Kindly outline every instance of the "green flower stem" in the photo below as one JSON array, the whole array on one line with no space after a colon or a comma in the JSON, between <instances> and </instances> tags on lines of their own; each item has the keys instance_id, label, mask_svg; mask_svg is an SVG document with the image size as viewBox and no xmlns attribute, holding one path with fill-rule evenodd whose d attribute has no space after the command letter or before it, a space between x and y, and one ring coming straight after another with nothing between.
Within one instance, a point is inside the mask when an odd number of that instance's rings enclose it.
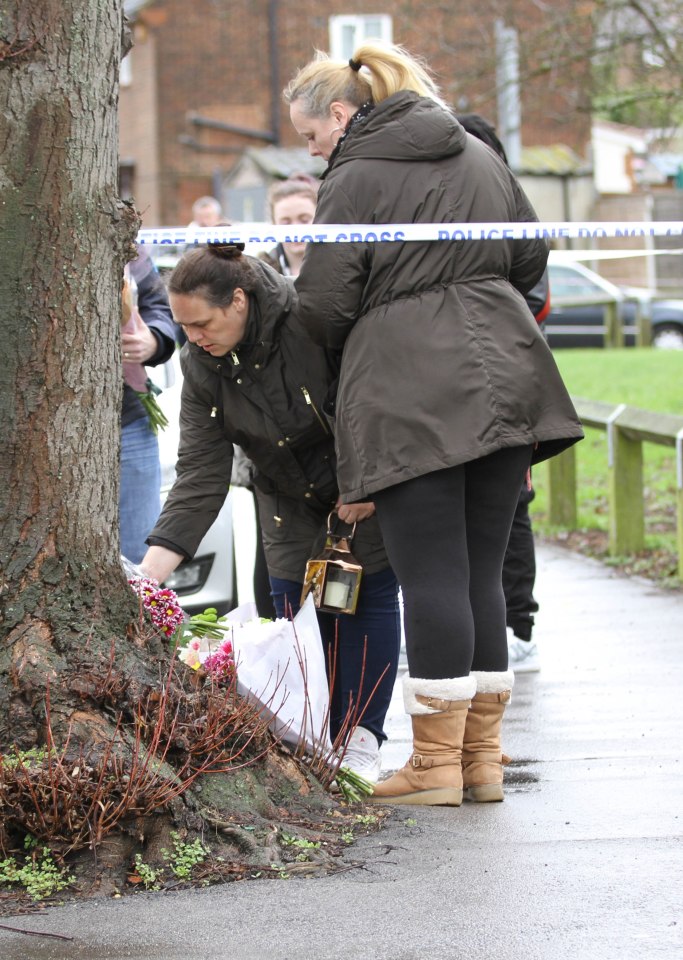
<instances>
[{"instance_id":1,"label":"green flower stem","mask_svg":"<svg viewBox=\"0 0 683 960\"><path fill-rule=\"evenodd\" d=\"M147 414L152 431L157 434L159 428L165 429L169 422L158 403L156 396L160 391L148 378L147 383L147 391L143 392L137 391L137 395L141 402Z\"/></svg>"},{"instance_id":2,"label":"green flower stem","mask_svg":"<svg viewBox=\"0 0 683 960\"><path fill-rule=\"evenodd\" d=\"M354 772L347 767L342 766L337 771L335 775L335 779L339 789L346 802L362 802L374 792L374 785L369 781L360 775Z\"/></svg>"}]
</instances>

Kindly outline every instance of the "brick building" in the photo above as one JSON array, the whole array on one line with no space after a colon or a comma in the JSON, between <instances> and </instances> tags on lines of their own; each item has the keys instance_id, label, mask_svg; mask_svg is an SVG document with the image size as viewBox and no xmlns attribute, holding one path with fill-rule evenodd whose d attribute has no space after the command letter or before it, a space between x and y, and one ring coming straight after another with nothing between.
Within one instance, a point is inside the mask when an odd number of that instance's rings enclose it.
<instances>
[{"instance_id":1,"label":"brick building","mask_svg":"<svg viewBox=\"0 0 683 960\"><path fill-rule=\"evenodd\" d=\"M515 72L500 73L517 55L522 81L519 86L522 147L550 147L561 143L582 158L590 139L590 115L586 109L588 60L576 57L564 68L560 57L554 69L545 50L543 74L534 71L540 47L552 27L533 0L508 0L507 4L485 0L475 6L467 0L432 2L389 0L330 0L323 6L316 0L177 0L126 0L125 8L134 25L135 46L122 65L120 100L121 144L121 194L134 197L147 226L188 223L192 201L204 194L222 195L223 185L248 151L261 147L301 147L281 97L282 88L318 47L346 59L356 42L369 35L400 43L427 60L447 98L457 109L480 112L496 124L508 147L516 132L504 126L515 112ZM563 43L578 45L589 27L591 3L577 4L578 15L565 20ZM517 53L507 42L516 35L520 41ZM266 211L254 210L254 219L262 218ZM501 90L513 94L512 100L501 97Z\"/></svg>"}]
</instances>

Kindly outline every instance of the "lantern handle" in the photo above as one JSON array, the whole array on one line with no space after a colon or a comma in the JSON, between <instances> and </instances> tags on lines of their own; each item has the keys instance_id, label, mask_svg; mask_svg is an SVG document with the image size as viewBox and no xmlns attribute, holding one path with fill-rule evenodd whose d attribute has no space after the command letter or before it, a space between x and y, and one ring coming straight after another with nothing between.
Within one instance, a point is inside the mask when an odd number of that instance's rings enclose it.
<instances>
[{"instance_id":1,"label":"lantern handle","mask_svg":"<svg viewBox=\"0 0 683 960\"><path fill-rule=\"evenodd\" d=\"M332 532L332 517L336 515L338 520L340 520L336 510L331 510L328 516L327 523L327 536L334 537L339 540L346 540L350 546L354 538L357 525L356 521L352 525L348 524L353 527L349 536L341 536Z\"/></svg>"}]
</instances>

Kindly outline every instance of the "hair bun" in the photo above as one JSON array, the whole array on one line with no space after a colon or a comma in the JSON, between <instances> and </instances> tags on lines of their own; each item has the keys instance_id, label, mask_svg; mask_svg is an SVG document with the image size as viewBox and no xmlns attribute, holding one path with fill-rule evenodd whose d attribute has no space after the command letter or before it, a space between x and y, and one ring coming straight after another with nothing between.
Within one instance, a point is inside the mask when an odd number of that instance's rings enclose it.
<instances>
[{"instance_id":1,"label":"hair bun","mask_svg":"<svg viewBox=\"0 0 683 960\"><path fill-rule=\"evenodd\" d=\"M215 256L221 259L230 260L235 259L241 256L245 248L245 243L236 243L210 242L206 243L208 251Z\"/></svg>"}]
</instances>

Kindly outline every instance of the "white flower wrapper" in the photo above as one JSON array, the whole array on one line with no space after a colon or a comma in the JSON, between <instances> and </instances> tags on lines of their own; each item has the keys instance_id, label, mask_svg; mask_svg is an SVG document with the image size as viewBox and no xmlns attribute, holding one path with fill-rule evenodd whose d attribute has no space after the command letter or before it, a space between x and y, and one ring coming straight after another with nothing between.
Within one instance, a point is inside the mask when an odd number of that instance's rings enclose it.
<instances>
[{"instance_id":1,"label":"white flower wrapper","mask_svg":"<svg viewBox=\"0 0 683 960\"><path fill-rule=\"evenodd\" d=\"M332 750L329 735L329 691L324 651L313 598L310 594L293 620L283 619L263 623L256 619L237 620L234 616L241 617L248 611L241 607L229 614L228 618L235 621L232 637L239 692L260 706L265 714L270 715L270 726L277 737L294 747L304 746L310 753Z\"/></svg>"}]
</instances>

